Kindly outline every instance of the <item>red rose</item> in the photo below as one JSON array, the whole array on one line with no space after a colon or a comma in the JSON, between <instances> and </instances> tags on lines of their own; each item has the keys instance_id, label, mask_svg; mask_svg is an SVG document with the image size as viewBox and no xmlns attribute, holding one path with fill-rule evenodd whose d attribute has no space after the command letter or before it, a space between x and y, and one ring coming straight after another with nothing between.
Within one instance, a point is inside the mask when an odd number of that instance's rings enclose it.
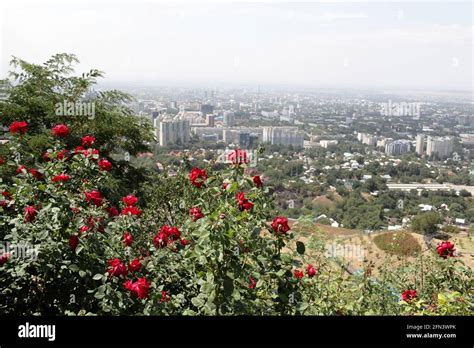
<instances>
[{"instance_id":1,"label":"red rose","mask_svg":"<svg viewBox=\"0 0 474 348\"><path fill-rule=\"evenodd\" d=\"M2 158L0 158L0 165L1 165L5 164L5 160Z\"/></svg>"},{"instance_id":2,"label":"red rose","mask_svg":"<svg viewBox=\"0 0 474 348\"><path fill-rule=\"evenodd\" d=\"M178 228L165 225L160 230L157 234L153 239L153 243L154 243L156 247L161 248L181 238L181 234Z\"/></svg>"},{"instance_id":3,"label":"red rose","mask_svg":"<svg viewBox=\"0 0 474 348\"><path fill-rule=\"evenodd\" d=\"M17 168L15 173L18 175L19 174L23 173L24 171L28 172L28 168L27 170L26 166L22 165Z\"/></svg>"},{"instance_id":4,"label":"red rose","mask_svg":"<svg viewBox=\"0 0 474 348\"><path fill-rule=\"evenodd\" d=\"M78 147L75 147L74 152L74 154L79 154L84 153L85 150L84 147L80 146L76 146Z\"/></svg>"},{"instance_id":5,"label":"red rose","mask_svg":"<svg viewBox=\"0 0 474 348\"><path fill-rule=\"evenodd\" d=\"M129 232L125 232L124 235L124 242L127 247L130 247L133 241L133 237Z\"/></svg>"},{"instance_id":6,"label":"red rose","mask_svg":"<svg viewBox=\"0 0 474 348\"><path fill-rule=\"evenodd\" d=\"M252 209L253 205L253 203L249 201L245 197L245 196L244 192L239 192L238 194L237 192L236 198L238 202L239 209L242 211L244 210L248 210Z\"/></svg>"},{"instance_id":7,"label":"red rose","mask_svg":"<svg viewBox=\"0 0 474 348\"><path fill-rule=\"evenodd\" d=\"M81 226L83 227L80 227L79 231L81 235L86 233L89 229L89 227L85 225Z\"/></svg>"},{"instance_id":8,"label":"red rose","mask_svg":"<svg viewBox=\"0 0 474 348\"><path fill-rule=\"evenodd\" d=\"M253 177L253 181L255 185L257 188L261 188L263 186L263 182L261 181L261 177L257 175Z\"/></svg>"},{"instance_id":9,"label":"red rose","mask_svg":"<svg viewBox=\"0 0 474 348\"><path fill-rule=\"evenodd\" d=\"M7 191L3 191L2 194L2 196L8 199L11 199L12 198L11 194Z\"/></svg>"},{"instance_id":10,"label":"red rose","mask_svg":"<svg viewBox=\"0 0 474 348\"><path fill-rule=\"evenodd\" d=\"M236 149L228 155L228 160L237 165L246 164L249 162L247 155L247 152L244 150L238 149Z\"/></svg>"},{"instance_id":11,"label":"red rose","mask_svg":"<svg viewBox=\"0 0 474 348\"><path fill-rule=\"evenodd\" d=\"M66 156L68 154L68 150L64 149L57 153L56 159L57 158L59 160L63 160Z\"/></svg>"},{"instance_id":12,"label":"red rose","mask_svg":"<svg viewBox=\"0 0 474 348\"><path fill-rule=\"evenodd\" d=\"M53 182L64 182L69 180L70 178L67 174L61 173L61 174L54 176L52 179Z\"/></svg>"},{"instance_id":13,"label":"red rose","mask_svg":"<svg viewBox=\"0 0 474 348\"><path fill-rule=\"evenodd\" d=\"M41 179L43 176L39 171L33 168L31 169L28 170L28 171L33 177L33 178L37 179Z\"/></svg>"},{"instance_id":14,"label":"red rose","mask_svg":"<svg viewBox=\"0 0 474 348\"><path fill-rule=\"evenodd\" d=\"M95 142L96 138L93 136L87 135L82 137L82 146L87 147L91 147Z\"/></svg>"},{"instance_id":15,"label":"red rose","mask_svg":"<svg viewBox=\"0 0 474 348\"><path fill-rule=\"evenodd\" d=\"M401 295L403 301L408 302L409 302L416 298L417 296L417 292L414 290L405 290Z\"/></svg>"},{"instance_id":16,"label":"red rose","mask_svg":"<svg viewBox=\"0 0 474 348\"><path fill-rule=\"evenodd\" d=\"M454 244L448 241L444 241L438 245L437 248L437 252L439 256L443 258L452 257L454 256L454 250L455 252Z\"/></svg>"},{"instance_id":17,"label":"red rose","mask_svg":"<svg viewBox=\"0 0 474 348\"><path fill-rule=\"evenodd\" d=\"M106 159L100 159L98 162L98 164L101 168L102 169L106 171L110 171L112 168L112 164Z\"/></svg>"},{"instance_id":18,"label":"red rose","mask_svg":"<svg viewBox=\"0 0 474 348\"><path fill-rule=\"evenodd\" d=\"M23 134L27 132L27 123L23 121L16 121L12 122L9 128L11 134L20 133L18 134Z\"/></svg>"},{"instance_id":19,"label":"red rose","mask_svg":"<svg viewBox=\"0 0 474 348\"><path fill-rule=\"evenodd\" d=\"M3 266L8 260L11 256L11 254L9 253L4 253L4 255L3 253L1 257L0 255L0 266Z\"/></svg>"},{"instance_id":20,"label":"red rose","mask_svg":"<svg viewBox=\"0 0 474 348\"><path fill-rule=\"evenodd\" d=\"M250 289L254 289L256 286L257 282L251 277L249 277L249 283L248 288Z\"/></svg>"},{"instance_id":21,"label":"red rose","mask_svg":"<svg viewBox=\"0 0 474 348\"><path fill-rule=\"evenodd\" d=\"M186 239L181 239L180 242L180 244L184 247L189 244L189 241Z\"/></svg>"},{"instance_id":22,"label":"red rose","mask_svg":"<svg viewBox=\"0 0 474 348\"><path fill-rule=\"evenodd\" d=\"M198 188L202 187L207 179L207 176L206 171L195 167L191 171L189 177L190 177L190 181L192 185Z\"/></svg>"},{"instance_id":23,"label":"red rose","mask_svg":"<svg viewBox=\"0 0 474 348\"><path fill-rule=\"evenodd\" d=\"M298 279L299 279L303 278L304 274L303 271L299 270L295 270L294 273L294 277Z\"/></svg>"},{"instance_id":24,"label":"red rose","mask_svg":"<svg viewBox=\"0 0 474 348\"><path fill-rule=\"evenodd\" d=\"M91 203L97 206L101 206L102 204L103 198L100 193L100 192L96 190L91 190L93 191L85 191L84 193L86 197L86 201L89 203Z\"/></svg>"},{"instance_id":25,"label":"red rose","mask_svg":"<svg viewBox=\"0 0 474 348\"><path fill-rule=\"evenodd\" d=\"M198 220L204 216L198 207L194 207L190 209L189 208L189 213L191 217L192 217L194 222Z\"/></svg>"},{"instance_id":26,"label":"red rose","mask_svg":"<svg viewBox=\"0 0 474 348\"><path fill-rule=\"evenodd\" d=\"M135 272L140 270L142 265L141 263L138 259L134 259L133 261L129 263L128 268L130 272Z\"/></svg>"},{"instance_id":27,"label":"red rose","mask_svg":"<svg viewBox=\"0 0 474 348\"><path fill-rule=\"evenodd\" d=\"M154 245L158 248L162 248L166 246L168 243L168 238L166 234L167 233L159 232L153 239L153 241Z\"/></svg>"},{"instance_id":28,"label":"red rose","mask_svg":"<svg viewBox=\"0 0 474 348\"><path fill-rule=\"evenodd\" d=\"M308 277L312 278L313 277L316 275L316 270L313 266L312 264L308 264L306 269Z\"/></svg>"},{"instance_id":29,"label":"red rose","mask_svg":"<svg viewBox=\"0 0 474 348\"><path fill-rule=\"evenodd\" d=\"M114 206L112 206L108 208L107 209L109 217L113 217L119 215L118 209Z\"/></svg>"},{"instance_id":30,"label":"red rose","mask_svg":"<svg viewBox=\"0 0 474 348\"><path fill-rule=\"evenodd\" d=\"M36 210L34 205L30 206L25 207L24 211L25 215L25 222L32 222L37 214L37 210Z\"/></svg>"},{"instance_id":31,"label":"red rose","mask_svg":"<svg viewBox=\"0 0 474 348\"><path fill-rule=\"evenodd\" d=\"M168 302L172 299L168 296L167 297L167 292L164 290L162 290L161 299L160 298L160 303Z\"/></svg>"},{"instance_id":32,"label":"red rose","mask_svg":"<svg viewBox=\"0 0 474 348\"><path fill-rule=\"evenodd\" d=\"M71 235L69 241L70 250L75 251L79 242L79 239L77 235Z\"/></svg>"},{"instance_id":33,"label":"red rose","mask_svg":"<svg viewBox=\"0 0 474 348\"><path fill-rule=\"evenodd\" d=\"M147 281L146 278L142 277L144 278L140 278L135 282L131 282L133 281L129 280L124 284L124 288L132 292L132 296L142 299L146 298L148 296L148 292L150 285Z\"/></svg>"},{"instance_id":34,"label":"red rose","mask_svg":"<svg viewBox=\"0 0 474 348\"><path fill-rule=\"evenodd\" d=\"M52 128L52 131L53 135L60 137L65 137L69 134L69 130L67 126L63 124L58 124Z\"/></svg>"},{"instance_id":35,"label":"red rose","mask_svg":"<svg viewBox=\"0 0 474 348\"><path fill-rule=\"evenodd\" d=\"M114 259L110 260L109 259L108 263L110 267L107 271L108 272L110 276L119 276L121 275L126 276L128 273L126 266L117 258Z\"/></svg>"},{"instance_id":36,"label":"red rose","mask_svg":"<svg viewBox=\"0 0 474 348\"><path fill-rule=\"evenodd\" d=\"M141 213L141 211L137 208L132 206L128 206L124 208L123 208L121 213L122 215L126 215L130 214L136 216L140 215Z\"/></svg>"},{"instance_id":37,"label":"red rose","mask_svg":"<svg viewBox=\"0 0 474 348\"><path fill-rule=\"evenodd\" d=\"M51 160L50 155L50 153L48 152L44 152L46 153L43 153L42 157L43 161L48 162Z\"/></svg>"},{"instance_id":38,"label":"red rose","mask_svg":"<svg viewBox=\"0 0 474 348\"><path fill-rule=\"evenodd\" d=\"M136 196L132 195L127 195L127 196L122 198L123 203L127 206L135 206L137 204L138 200Z\"/></svg>"},{"instance_id":39,"label":"red rose","mask_svg":"<svg viewBox=\"0 0 474 348\"><path fill-rule=\"evenodd\" d=\"M279 217L275 217L271 225L271 226L275 232L276 233L281 233L279 232L285 233L289 231L290 229L287 218L286 218L282 216L277 216Z\"/></svg>"},{"instance_id":40,"label":"red rose","mask_svg":"<svg viewBox=\"0 0 474 348\"><path fill-rule=\"evenodd\" d=\"M228 182L224 182L222 185L223 190L227 190L227 188L229 185L229 183Z\"/></svg>"}]
</instances>

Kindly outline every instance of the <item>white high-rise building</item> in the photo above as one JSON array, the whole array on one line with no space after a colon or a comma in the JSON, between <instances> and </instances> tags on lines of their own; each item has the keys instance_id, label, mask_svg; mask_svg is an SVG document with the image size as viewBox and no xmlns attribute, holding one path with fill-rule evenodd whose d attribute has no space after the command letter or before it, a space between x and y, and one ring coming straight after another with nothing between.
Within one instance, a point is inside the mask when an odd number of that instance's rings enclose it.
<instances>
[{"instance_id":1,"label":"white high-rise building","mask_svg":"<svg viewBox=\"0 0 474 348\"><path fill-rule=\"evenodd\" d=\"M423 155L424 151L425 136L422 134L418 134L416 137L416 153L420 155Z\"/></svg>"},{"instance_id":2,"label":"white high-rise building","mask_svg":"<svg viewBox=\"0 0 474 348\"><path fill-rule=\"evenodd\" d=\"M441 159L447 158L452 154L453 150L453 139L450 137L431 137L431 136L427 138L427 156L431 156L435 154Z\"/></svg>"},{"instance_id":3,"label":"white high-rise building","mask_svg":"<svg viewBox=\"0 0 474 348\"><path fill-rule=\"evenodd\" d=\"M273 145L292 145L294 146L303 147L304 141L304 132L297 129L297 127L263 127L263 142L269 143Z\"/></svg>"},{"instance_id":4,"label":"white high-rise building","mask_svg":"<svg viewBox=\"0 0 474 348\"><path fill-rule=\"evenodd\" d=\"M159 122L159 142L161 146L167 146L167 145L180 143L183 144L189 142L190 138L190 124L188 120L176 119L164 119Z\"/></svg>"}]
</instances>

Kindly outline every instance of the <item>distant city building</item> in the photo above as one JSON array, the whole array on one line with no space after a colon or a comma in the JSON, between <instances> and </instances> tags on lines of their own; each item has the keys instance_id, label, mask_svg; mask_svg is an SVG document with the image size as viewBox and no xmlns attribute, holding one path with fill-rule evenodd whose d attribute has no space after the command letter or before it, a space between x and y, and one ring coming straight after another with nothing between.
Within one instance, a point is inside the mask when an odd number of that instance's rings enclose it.
<instances>
[{"instance_id":1,"label":"distant city building","mask_svg":"<svg viewBox=\"0 0 474 348\"><path fill-rule=\"evenodd\" d=\"M333 146L338 144L338 141L336 140L321 140L320 142L320 146L324 148L328 148L329 146Z\"/></svg>"},{"instance_id":2,"label":"distant city building","mask_svg":"<svg viewBox=\"0 0 474 348\"><path fill-rule=\"evenodd\" d=\"M448 157L452 154L453 150L453 139L450 137L433 137L429 136L427 139L427 148L426 152L428 156L432 156L436 154L438 158L443 159Z\"/></svg>"},{"instance_id":3,"label":"distant city building","mask_svg":"<svg viewBox=\"0 0 474 348\"><path fill-rule=\"evenodd\" d=\"M225 126L233 126L234 124L234 113L230 111L225 111L223 114L223 122Z\"/></svg>"},{"instance_id":4,"label":"distant city building","mask_svg":"<svg viewBox=\"0 0 474 348\"><path fill-rule=\"evenodd\" d=\"M423 134L418 134L416 137L416 153L420 155L423 155L424 151L425 137Z\"/></svg>"},{"instance_id":5,"label":"distant city building","mask_svg":"<svg viewBox=\"0 0 474 348\"><path fill-rule=\"evenodd\" d=\"M209 115L209 113L206 117L206 123L208 127L214 127L215 125L215 115Z\"/></svg>"},{"instance_id":6,"label":"distant city building","mask_svg":"<svg viewBox=\"0 0 474 348\"><path fill-rule=\"evenodd\" d=\"M211 114L213 113L213 109L214 109L212 105L208 104L202 104L201 106L201 110L199 111L201 111L203 115Z\"/></svg>"},{"instance_id":7,"label":"distant city building","mask_svg":"<svg viewBox=\"0 0 474 348\"><path fill-rule=\"evenodd\" d=\"M394 141L386 144L385 147L385 151L388 155L392 155L391 156L404 154L410 152L411 145L410 141L406 140L396 140Z\"/></svg>"},{"instance_id":8,"label":"distant city building","mask_svg":"<svg viewBox=\"0 0 474 348\"><path fill-rule=\"evenodd\" d=\"M188 120L178 119L164 119L159 122L159 142L161 146L165 146L173 144L182 143L180 144L188 143L190 139L190 124Z\"/></svg>"},{"instance_id":9,"label":"distant city building","mask_svg":"<svg viewBox=\"0 0 474 348\"><path fill-rule=\"evenodd\" d=\"M263 127L263 142L269 143L273 145L291 145L301 147L303 147L304 141L304 132L300 131L297 127Z\"/></svg>"}]
</instances>

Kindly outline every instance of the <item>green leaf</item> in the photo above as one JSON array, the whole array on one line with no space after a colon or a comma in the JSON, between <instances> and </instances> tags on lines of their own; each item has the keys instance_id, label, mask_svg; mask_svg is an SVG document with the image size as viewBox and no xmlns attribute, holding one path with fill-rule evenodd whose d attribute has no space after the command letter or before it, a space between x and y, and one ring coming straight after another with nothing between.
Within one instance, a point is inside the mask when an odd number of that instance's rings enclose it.
<instances>
[{"instance_id":1,"label":"green leaf","mask_svg":"<svg viewBox=\"0 0 474 348\"><path fill-rule=\"evenodd\" d=\"M103 278L103 275L101 274L96 274L93 276L93 280L99 280Z\"/></svg>"}]
</instances>

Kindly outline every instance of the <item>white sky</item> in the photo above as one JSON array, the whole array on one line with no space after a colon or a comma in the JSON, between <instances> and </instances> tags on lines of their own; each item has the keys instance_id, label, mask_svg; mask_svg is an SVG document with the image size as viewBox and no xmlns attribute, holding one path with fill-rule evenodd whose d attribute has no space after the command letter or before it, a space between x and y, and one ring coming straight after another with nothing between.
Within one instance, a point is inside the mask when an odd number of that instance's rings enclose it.
<instances>
[{"instance_id":1,"label":"white sky","mask_svg":"<svg viewBox=\"0 0 474 348\"><path fill-rule=\"evenodd\" d=\"M11 55L38 63L44 62L51 54L62 52L75 53L81 61L78 73L93 67L105 71L108 82L157 83L198 83L209 85L224 83L335 86L411 87L442 89L473 89L473 6L471 1L457 2L348 2L330 3L312 2L290 3L271 1L233 3L169 1L44 1L0 0L0 75L5 75Z\"/></svg>"}]
</instances>

